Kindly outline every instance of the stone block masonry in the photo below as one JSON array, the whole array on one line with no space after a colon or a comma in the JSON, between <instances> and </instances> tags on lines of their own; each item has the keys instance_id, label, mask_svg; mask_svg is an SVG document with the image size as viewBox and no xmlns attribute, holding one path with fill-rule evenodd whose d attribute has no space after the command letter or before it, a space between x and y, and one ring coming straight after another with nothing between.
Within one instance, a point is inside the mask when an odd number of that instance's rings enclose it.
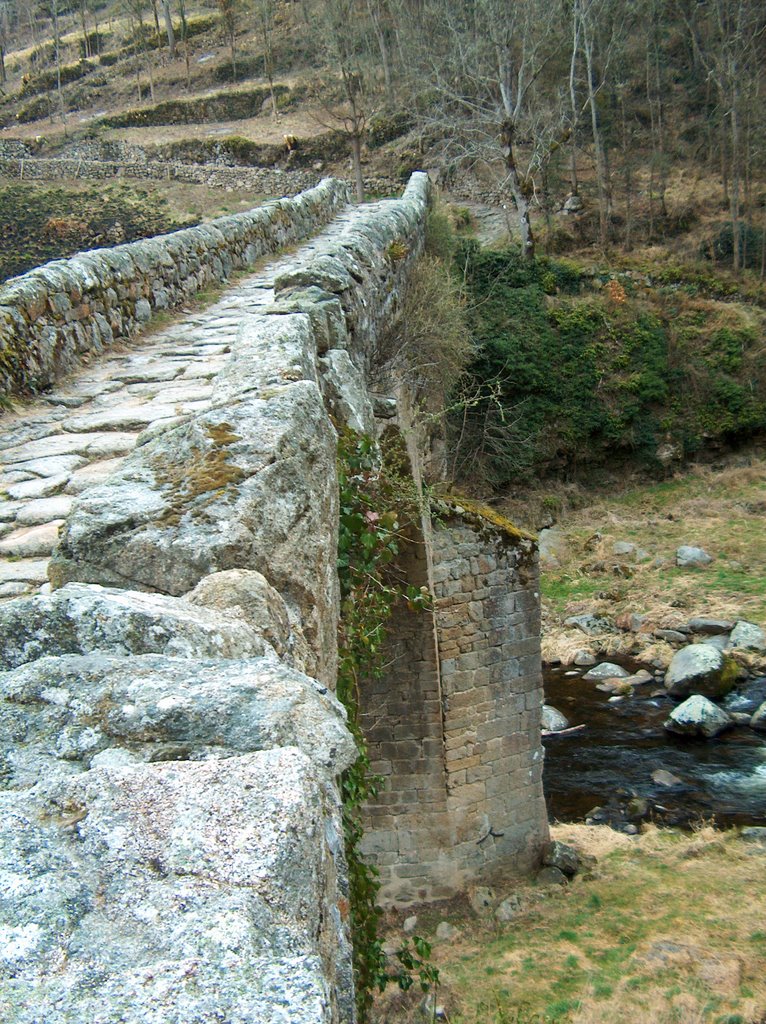
<instances>
[{"instance_id":1,"label":"stone block masonry","mask_svg":"<svg viewBox=\"0 0 766 1024\"><path fill-rule=\"evenodd\" d=\"M251 267L262 257L310 235L333 218L348 201L348 186L335 179L327 179L296 198L273 201L246 212L221 218L204 225L107 249L92 250L68 259L54 261L7 282L0 289L0 395L49 387L58 376L73 369L84 356L100 353L117 339L129 338L158 311L179 307L202 289L225 282L233 271Z\"/></svg>"},{"instance_id":2,"label":"stone block masonry","mask_svg":"<svg viewBox=\"0 0 766 1024\"><path fill-rule=\"evenodd\" d=\"M522 872L534 866L549 834L542 787L540 632L537 551L534 542L494 516L453 503L441 503L434 523L409 549L398 569L414 586L428 585L433 597L433 613L414 614L399 610L391 627L386 671L381 678L365 682L361 704L373 768L387 779L380 801L368 808L366 848L380 867L384 901L400 905L453 896L471 883L513 871Z\"/></svg>"}]
</instances>

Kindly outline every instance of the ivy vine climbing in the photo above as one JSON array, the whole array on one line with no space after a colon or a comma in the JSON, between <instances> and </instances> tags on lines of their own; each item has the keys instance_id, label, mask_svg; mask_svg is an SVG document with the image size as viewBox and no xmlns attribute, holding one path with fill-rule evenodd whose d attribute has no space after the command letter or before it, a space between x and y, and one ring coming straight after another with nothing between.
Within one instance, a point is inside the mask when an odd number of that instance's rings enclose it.
<instances>
[{"instance_id":1,"label":"ivy vine climbing","mask_svg":"<svg viewBox=\"0 0 766 1024\"><path fill-rule=\"evenodd\" d=\"M381 914L377 901L380 884L377 869L363 859L360 848L363 832L361 807L379 793L384 779L372 772L367 747L360 725L360 681L381 673L387 622L396 603L403 600L414 612L428 605L429 594L399 580L391 569L408 525L419 518L419 507L412 480L400 473L396 450L382 453L372 439L345 429L341 434L338 449L338 471L340 494L340 520L338 566L341 594L337 696L348 711L348 723L359 752L355 763L342 775L343 821L350 887L351 921L358 1020L362 1024L368 1020L374 994L392 981L405 990L418 983L424 992L438 983L438 970L429 962L430 945L418 935L395 952L395 965L386 957L378 931Z\"/></svg>"}]
</instances>

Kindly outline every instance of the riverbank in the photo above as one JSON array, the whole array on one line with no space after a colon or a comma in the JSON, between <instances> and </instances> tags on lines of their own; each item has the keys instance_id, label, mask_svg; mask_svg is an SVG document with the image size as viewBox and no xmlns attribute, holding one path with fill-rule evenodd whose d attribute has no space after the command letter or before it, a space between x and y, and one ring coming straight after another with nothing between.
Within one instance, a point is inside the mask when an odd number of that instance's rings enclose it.
<instances>
[{"instance_id":1,"label":"riverbank","mask_svg":"<svg viewBox=\"0 0 766 1024\"><path fill-rule=\"evenodd\" d=\"M712 465L696 465L661 482L608 481L608 491L558 483L516 495L504 503L503 511L522 525L541 532L541 549L544 661L570 663L583 647L598 655L619 654L666 667L675 651L673 645L656 634L661 630L675 630L700 617L766 624L766 450L755 448ZM586 635L580 627L566 624L566 620L584 614L612 621L615 629ZM678 565L677 552L684 547L700 547L711 560L701 565ZM752 671L766 671L766 659L742 657Z\"/></svg>"},{"instance_id":2,"label":"riverbank","mask_svg":"<svg viewBox=\"0 0 766 1024\"><path fill-rule=\"evenodd\" d=\"M567 886L515 882L497 889L489 906L478 914L467 905L423 908L414 929L433 941L433 958L442 976L436 1004L449 1024L760 1024L766 1017L766 904L762 883L766 866L766 840L745 839L737 831L717 832L707 825L690 834L646 826L642 835L627 837L605 826L554 825L553 837L577 848L583 866ZM378 1003L377 1024L422 1020L418 1009L423 997L390 993ZM403 919L389 919L389 941L399 941Z\"/></svg>"}]
</instances>

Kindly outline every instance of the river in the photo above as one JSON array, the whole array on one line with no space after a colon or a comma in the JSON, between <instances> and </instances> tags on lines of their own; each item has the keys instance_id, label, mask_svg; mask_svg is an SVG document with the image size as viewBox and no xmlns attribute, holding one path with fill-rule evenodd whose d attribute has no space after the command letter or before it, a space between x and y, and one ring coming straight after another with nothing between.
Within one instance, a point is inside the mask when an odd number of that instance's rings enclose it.
<instances>
[{"instance_id":1,"label":"river","mask_svg":"<svg viewBox=\"0 0 766 1024\"><path fill-rule=\"evenodd\" d=\"M562 821L582 820L595 806L623 806L632 797L647 798L654 807L653 815L663 822L682 823L714 819L717 825L766 825L766 735L744 727L734 727L713 740L684 738L668 733L662 725L675 703L660 693L662 686L651 682L618 702L609 702L609 694L596 689L596 684L570 674L572 667L549 668L544 672L546 701L565 715L572 726L585 723L586 729L565 735L546 737L544 783L550 818ZM766 677L729 696L730 710L753 711L766 697ZM656 769L665 769L680 779L680 784L669 787L656 783L651 776ZM631 671L640 666L626 665Z\"/></svg>"}]
</instances>

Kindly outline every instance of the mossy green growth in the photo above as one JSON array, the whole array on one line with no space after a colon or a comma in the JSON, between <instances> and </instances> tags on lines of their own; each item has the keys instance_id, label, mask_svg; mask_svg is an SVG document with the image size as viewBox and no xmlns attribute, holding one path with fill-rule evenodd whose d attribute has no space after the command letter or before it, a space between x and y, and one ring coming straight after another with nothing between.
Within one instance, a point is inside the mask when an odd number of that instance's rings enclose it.
<instances>
[{"instance_id":1,"label":"mossy green growth","mask_svg":"<svg viewBox=\"0 0 766 1024\"><path fill-rule=\"evenodd\" d=\"M658 454L668 441L689 454L708 443L740 441L766 427L766 353L756 340L762 335L763 319L758 309L692 299L685 293L660 287L639 294L624 288L579 294L584 279L573 264L550 260L524 261L514 250L483 250L474 242L460 241L454 259L463 275L474 354L461 390L469 398L455 401L447 426L454 464L498 487L550 472L583 475L606 463L629 462L662 472Z\"/></svg>"},{"instance_id":2,"label":"mossy green growth","mask_svg":"<svg viewBox=\"0 0 766 1024\"><path fill-rule=\"evenodd\" d=\"M153 467L157 483L168 488L168 507L161 521L164 526L176 526L186 513L199 514L210 503L229 489L234 487L247 477L247 473L239 467L229 462L227 448L241 439L227 422L207 424L205 428L211 447L196 446L183 463L169 463L155 459Z\"/></svg>"},{"instance_id":3,"label":"mossy green growth","mask_svg":"<svg viewBox=\"0 0 766 1024\"><path fill-rule=\"evenodd\" d=\"M725 656L723 670L721 676L721 688L723 693L728 693L733 689L741 675L742 671L736 660L729 656Z\"/></svg>"},{"instance_id":4,"label":"mossy green growth","mask_svg":"<svg viewBox=\"0 0 766 1024\"><path fill-rule=\"evenodd\" d=\"M484 530L490 529L501 534L505 541L515 545L525 542L534 544L537 540L536 536L518 527L509 519L492 507L473 500L457 496L447 496L432 500L433 510L437 518L446 514L453 514Z\"/></svg>"}]
</instances>

